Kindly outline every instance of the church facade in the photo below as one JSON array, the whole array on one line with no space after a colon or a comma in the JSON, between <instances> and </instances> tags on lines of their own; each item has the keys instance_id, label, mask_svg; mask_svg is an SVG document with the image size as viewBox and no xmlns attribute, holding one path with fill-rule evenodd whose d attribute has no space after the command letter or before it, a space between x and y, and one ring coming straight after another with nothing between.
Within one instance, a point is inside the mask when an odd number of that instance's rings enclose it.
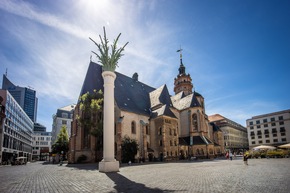
<instances>
[{"instance_id":1,"label":"church facade","mask_svg":"<svg viewBox=\"0 0 290 193\"><path fill-rule=\"evenodd\" d=\"M138 80L138 75L136 72L131 78L115 71L117 76L115 82L115 120L111 120L115 122L115 155L117 160L121 160L122 146L122 140L126 137L136 140L139 148L136 156L136 160L141 158L146 161L152 161L154 160L165 161L192 158L212 158L220 155L224 153L224 148L223 133L216 125L209 123L208 117L205 112L205 104L203 96L193 90L192 80L190 74L186 74L185 67L182 62L182 58L180 58L179 72L174 81L174 91L175 95L171 96L165 84L158 88L154 88L143 83ZM80 157L85 156L87 162L94 162L102 160L102 153L98 147L97 139L78 123L77 116L81 116L80 104L77 104L75 109L70 140L69 154L68 155L69 163L77 163ZM87 92L91 93L95 90L103 90L102 66L94 62L90 62L80 95L81 96Z\"/></svg>"}]
</instances>

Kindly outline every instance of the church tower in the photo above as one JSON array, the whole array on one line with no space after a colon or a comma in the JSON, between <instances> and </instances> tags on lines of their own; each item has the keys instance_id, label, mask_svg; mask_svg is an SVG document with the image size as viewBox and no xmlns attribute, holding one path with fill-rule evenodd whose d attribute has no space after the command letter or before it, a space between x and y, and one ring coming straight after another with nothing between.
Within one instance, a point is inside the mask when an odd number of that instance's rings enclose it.
<instances>
[{"instance_id":1,"label":"church tower","mask_svg":"<svg viewBox=\"0 0 290 193\"><path fill-rule=\"evenodd\" d=\"M193 83L192 85L192 80L190 76L190 74L186 74L185 69L185 67L182 62L182 49L181 49L177 51L180 52L180 62L179 73L175 79L174 80L174 90L175 94L179 93L179 92L183 91L186 96L192 93Z\"/></svg>"}]
</instances>

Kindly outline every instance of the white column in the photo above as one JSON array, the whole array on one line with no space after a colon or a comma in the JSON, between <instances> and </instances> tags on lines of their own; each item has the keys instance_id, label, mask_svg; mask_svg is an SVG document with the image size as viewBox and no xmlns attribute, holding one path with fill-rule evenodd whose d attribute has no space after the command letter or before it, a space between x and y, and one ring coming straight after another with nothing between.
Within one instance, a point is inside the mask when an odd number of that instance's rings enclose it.
<instances>
[{"instance_id":1,"label":"white column","mask_svg":"<svg viewBox=\"0 0 290 193\"><path fill-rule=\"evenodd\" d=\"M103 159L99 164L99 171L102 172L118 172L119 170L119 162L115 160L114 155L114 121L115 123L114 114L114 83L116 76L117 75L113 72L109 71L104 71L102 74L104 81L104 104L103 111L104 115L103 130L103 140L104 146L103 155Z\"/></svg>"}]
</instances>

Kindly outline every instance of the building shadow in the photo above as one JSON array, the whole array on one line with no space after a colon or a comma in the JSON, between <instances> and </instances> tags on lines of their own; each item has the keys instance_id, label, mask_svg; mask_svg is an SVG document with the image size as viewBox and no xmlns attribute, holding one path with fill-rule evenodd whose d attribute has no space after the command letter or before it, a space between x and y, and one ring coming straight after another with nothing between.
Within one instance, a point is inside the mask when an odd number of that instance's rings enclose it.
<instances>
[{"instance_id":1,"label":"building shadow","mask_svg":"<svg viewBox=\"0 0 290 193\"><path fill-rule=\"evenodd\" d=\"M115 188L117 192L124 192L128 193L132 192L137 193L135 192L142 193L148 193L146 192L154 193L173 192L175 191L173 190L164 190L157 188L153 188L147 187L143 184L132 181L120 174L116 172L117 173L106 173L106 174L111 180L115 182L115 184L114 188Z\"/></svg>"}]
</instances>

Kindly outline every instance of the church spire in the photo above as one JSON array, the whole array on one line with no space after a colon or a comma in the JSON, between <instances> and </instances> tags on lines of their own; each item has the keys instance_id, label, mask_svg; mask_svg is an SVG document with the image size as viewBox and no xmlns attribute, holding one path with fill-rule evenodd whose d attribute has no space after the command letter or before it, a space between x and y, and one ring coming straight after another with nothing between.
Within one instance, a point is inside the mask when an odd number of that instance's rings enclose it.
<instances>
[{"instance_id":1,"label":"church spire","mask_svg":"<svg viewBox=\"0 0 290 193\"><path fill-rule=\"evenodd\" d=\"M179 75L185 74L185 67L182 62L182 54L183 48L182 50L180 46L180 49L176 51L179 52L180 52L180 64L179 71Z\"/></svg>"},{"instance_id":2,"label":"church spire","mask_svg":"<svg viewBox=\"0 0 290 193\"><path fill-rule=\"evenodd\" d=\"M178 70L179 70L179 74L177 76L174 80L174 90L175 94L179 93L179 92L183 91L185 95L188 95L192 93L192 89L193 87L191 80L192 82L192 80L189 74L186 74L185 70L185 66L183 65L182 58L182 51L181 46L180 49L176 51L179 52L180 52L180 66Z\"/></svg>"}]
</instances>

